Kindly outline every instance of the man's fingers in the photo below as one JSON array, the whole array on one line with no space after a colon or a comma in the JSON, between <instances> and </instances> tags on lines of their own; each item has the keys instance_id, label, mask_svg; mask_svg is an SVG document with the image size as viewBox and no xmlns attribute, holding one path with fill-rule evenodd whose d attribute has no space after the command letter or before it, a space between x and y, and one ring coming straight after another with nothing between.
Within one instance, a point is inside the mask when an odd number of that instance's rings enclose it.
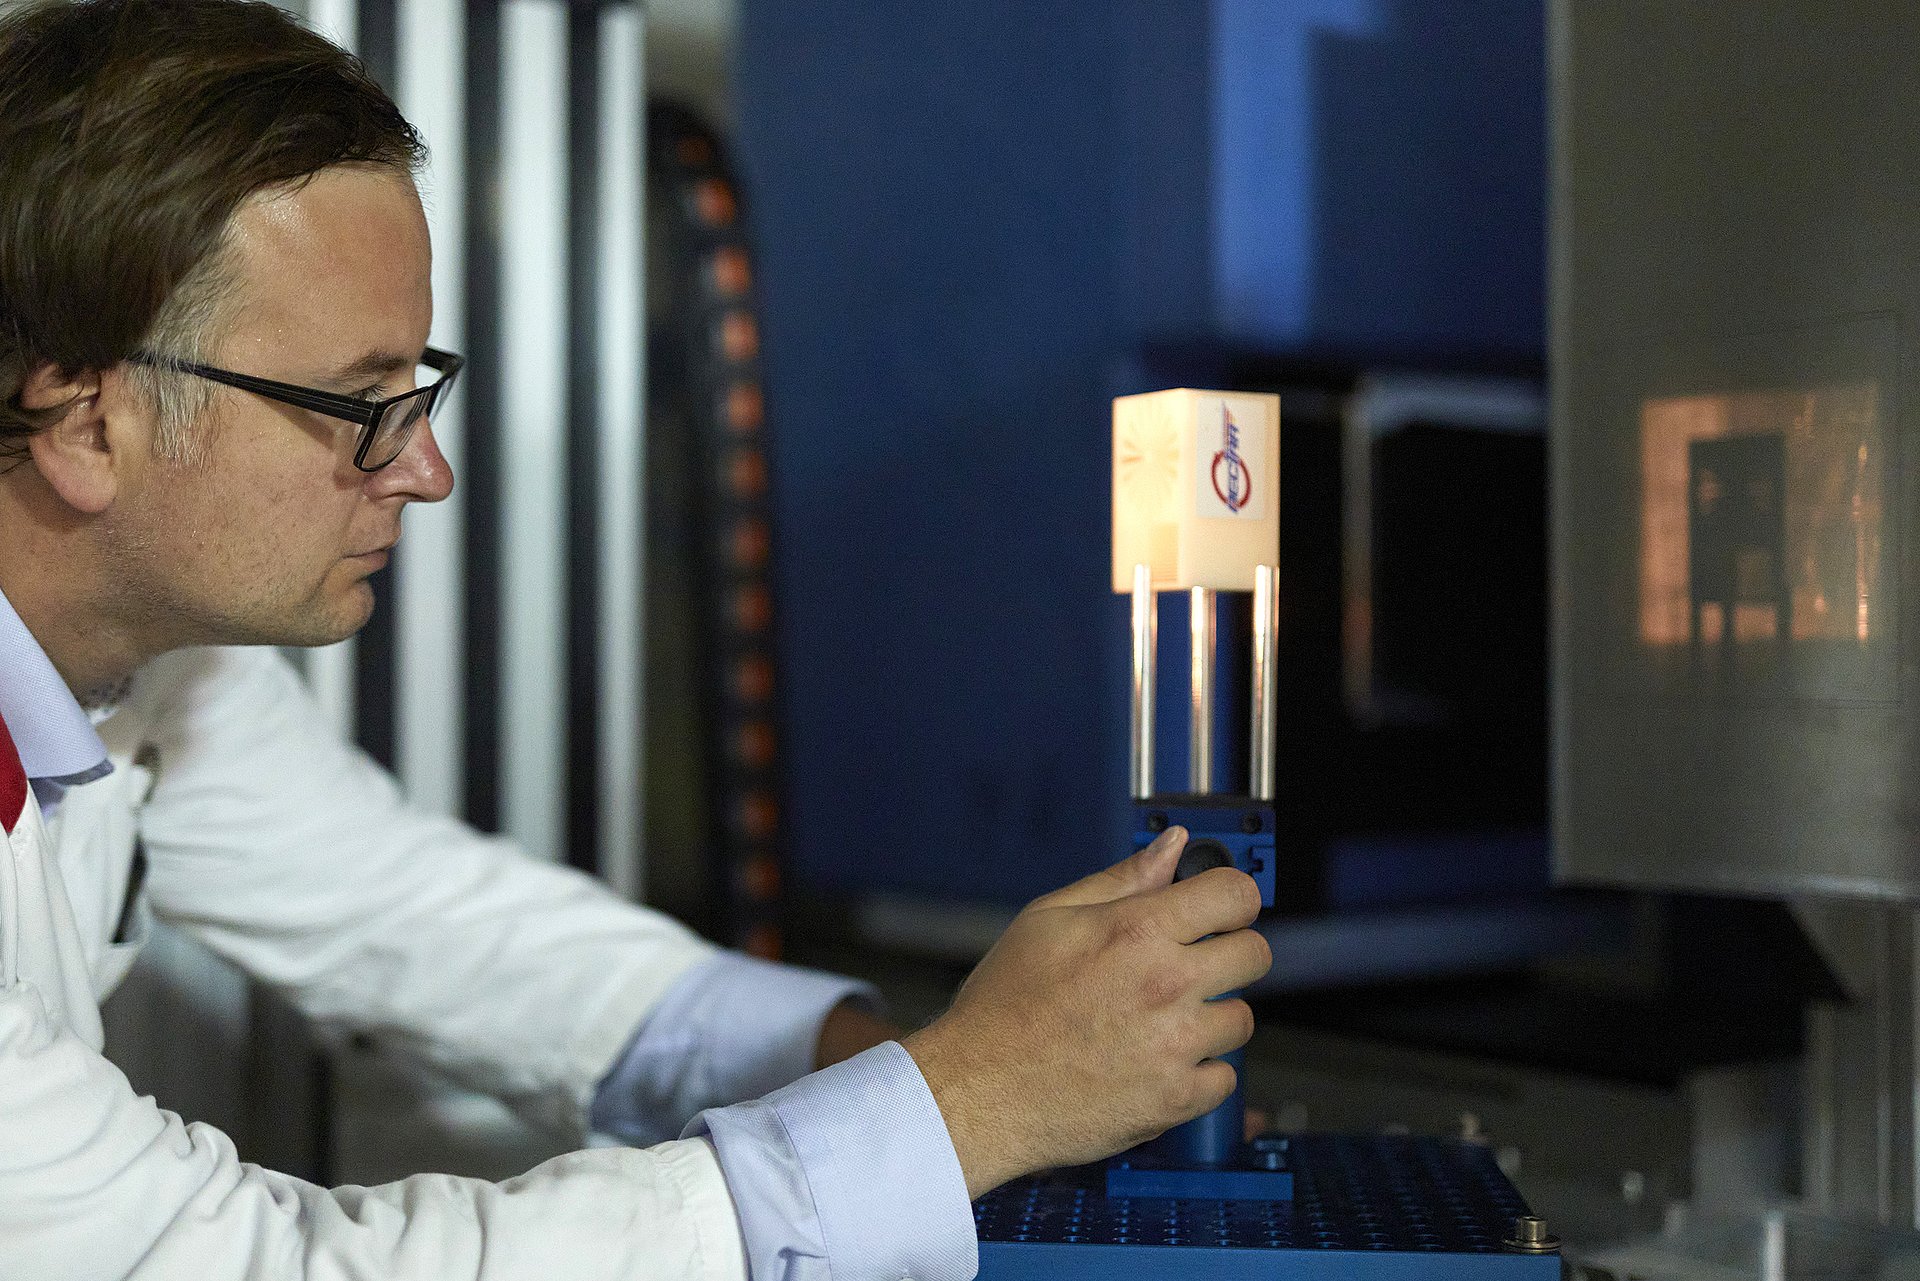
<instances>
[{"instance_id":1,"label":"man's fingers","mask_svg":"<svg viewBox=\"0 0 1920 1281\"><path fill-rule=\"evenodd\" d=\"M1229 933L1216 935L1192 944L1188 951L1200 977L1199 997L1210 998L1247 987L1266 975L1272 964L1271 949L1264 937L1252 929L1241 929Z\"/></svg>"},{"instance_id":2,"label":"man's fingers","mask_svg":"<svg viewBox=\"0 0 1920 1281\"><path fill-rule=\"evenodd\" d=\"M1243 929L1252 923L1260 911L1260 893L1256 882L1244 872L1224 867L1214 868L1157 891L1139 904L1140 910L1152 913L1157 924L1177 943L1191 943L1206 936Z\"/></svg>"},{"instance_id":3,"label":"man's fingers","mask_svg":"<svg viewBox=\"0 0 1920 1281\"><path fill-rule=\"evenodd\" d=\"M1254 1023L1252 1012L1248 1003L1237 998L1207 1002L1200 1017L1202 1030L1202 1051L1205 1058L1219 1058L1245 1045L1250 1038Z\"/></svg>"},{"instance_id":4,"label":"man's fingers","mask_svg":"<svg viewBox=\"0 0 1920 1281\"><path fill-rule=\"evenodd\" d=\"M1191 1119L1211 1110L1230 1098L1237 1084L1237 1074L1230 1064L1214 1059L1209 1059L1199 1064L1195 1069L1193 1081L1194 1100L1187 1119Z\"/></svg>"},{"instance_id":5,"label":"man's fingers","mask_svg":"<svg viewBox=\"0 0 1920 1281\"><path fill-rule=\"evenodd\" d=\"M1084 906L1108 902L1167 886L1171 881L1187 837L1186 829L1176 826L1167 829L1148 845L1128 858L1043 897L1040 902L1050 906Z\"/></svg>"}]
</instances>

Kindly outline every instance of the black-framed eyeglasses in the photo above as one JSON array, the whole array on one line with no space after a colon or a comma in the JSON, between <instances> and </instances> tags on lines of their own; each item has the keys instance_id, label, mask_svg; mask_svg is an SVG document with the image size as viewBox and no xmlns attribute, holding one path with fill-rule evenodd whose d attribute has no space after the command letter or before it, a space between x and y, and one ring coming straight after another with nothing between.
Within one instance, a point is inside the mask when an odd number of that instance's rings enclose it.
<instances>
[{"instance_id":1,"label":"black-framed eyeglasses","mask_svg":"<svg viewBox=\"0 0 1920 1281\"><path fill-rule=\"evenodd\" d=\"M419 365L438 375L434 380L395 396L373 401L140 352L130 358L136 363L181 372L257 394L268 399L357 424L361 429L353 460L356 469L371 473L391 464L404 450L418 424L430 416L448 393L465 363L464 357L429 346L422 355Z\"/></svg>"}]
</instances>

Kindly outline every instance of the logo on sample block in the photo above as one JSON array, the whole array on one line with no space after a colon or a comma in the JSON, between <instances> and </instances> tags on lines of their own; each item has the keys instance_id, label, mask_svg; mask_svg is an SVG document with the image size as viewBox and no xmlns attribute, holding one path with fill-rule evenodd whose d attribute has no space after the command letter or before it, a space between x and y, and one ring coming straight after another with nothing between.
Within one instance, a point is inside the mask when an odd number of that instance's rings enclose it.
<instances>
[{"instance_id":1,"label":"logo on sample block","mask_svg":"<svg viewBox=\"0 0 1920 1281\"><path fill-rule=\"evenodd\" d=\"M1222 406L1222 448L1212 456L1211 479L1213 490L1220 501L1230 512L1237 513L1244 509L1251 497L1251 474L1240 451L1241 433L1228 408Z\"/></svg>"}]
</instances>

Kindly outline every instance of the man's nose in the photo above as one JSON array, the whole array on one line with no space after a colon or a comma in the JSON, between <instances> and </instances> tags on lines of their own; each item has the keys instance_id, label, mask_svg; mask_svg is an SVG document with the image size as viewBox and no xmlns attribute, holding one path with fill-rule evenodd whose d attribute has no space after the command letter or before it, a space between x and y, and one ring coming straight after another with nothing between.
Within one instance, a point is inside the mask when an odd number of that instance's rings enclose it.
<instances>
[{"instance_id":1,"label":"man's nose","mask_svg":"<svg viewBox=\"0 0 1920 1281\"><path fill-rule=\"evenodd\" d=\"M454 487L454 477L450 466L437 444L430 422L423 422L415 430L402 452L386 467L368 476L368 489L371 496L378 498L401 497L408 501L439 502L448 497Z\"/></svg>"}]
</instances>

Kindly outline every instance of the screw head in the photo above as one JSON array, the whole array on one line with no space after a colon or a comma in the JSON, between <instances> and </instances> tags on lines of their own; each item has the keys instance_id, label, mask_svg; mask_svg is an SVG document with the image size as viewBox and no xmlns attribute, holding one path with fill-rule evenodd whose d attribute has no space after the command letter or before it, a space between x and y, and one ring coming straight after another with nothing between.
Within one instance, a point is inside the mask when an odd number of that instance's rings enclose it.
<instances>
[{"instance_id":1,"label":"screw head","mask_svg":"<svg viewBox=\"0 0 1920 1281\"><path fill-rule=\"evenodd\" d=\"M1264 824L1262 815L1256 811L1249 811L1242 817L1242 830L1248 834L1257 834L1263 830Z\"/></svg>"},{"instance_id":2,"label":"screw head","mask_svg":"<svg viewBox=\"0 0 1920 1281\"><path fill-rule=\"evenodd\" d=\"M1560 1245L1559 1240L1548 1233L1546 1220L1535 1216L1518 1216L1514 1222L1513 1234L1504 1244L1510 1249L1522 1252L1540 1254L1558 1252Z\"/></svg>"},{"instance_id":3,"label":"screw head","mask_svg":"<svg viewBox=\"0 0 1920 1281\"><path fill-rule=\"evenodd\" d=\"M1157 833L1163 832L1169 825L1167 816L1164 812L1154 811L1148 814L1145 821L1148 832Z\"/></svg>"}]
</instances>

